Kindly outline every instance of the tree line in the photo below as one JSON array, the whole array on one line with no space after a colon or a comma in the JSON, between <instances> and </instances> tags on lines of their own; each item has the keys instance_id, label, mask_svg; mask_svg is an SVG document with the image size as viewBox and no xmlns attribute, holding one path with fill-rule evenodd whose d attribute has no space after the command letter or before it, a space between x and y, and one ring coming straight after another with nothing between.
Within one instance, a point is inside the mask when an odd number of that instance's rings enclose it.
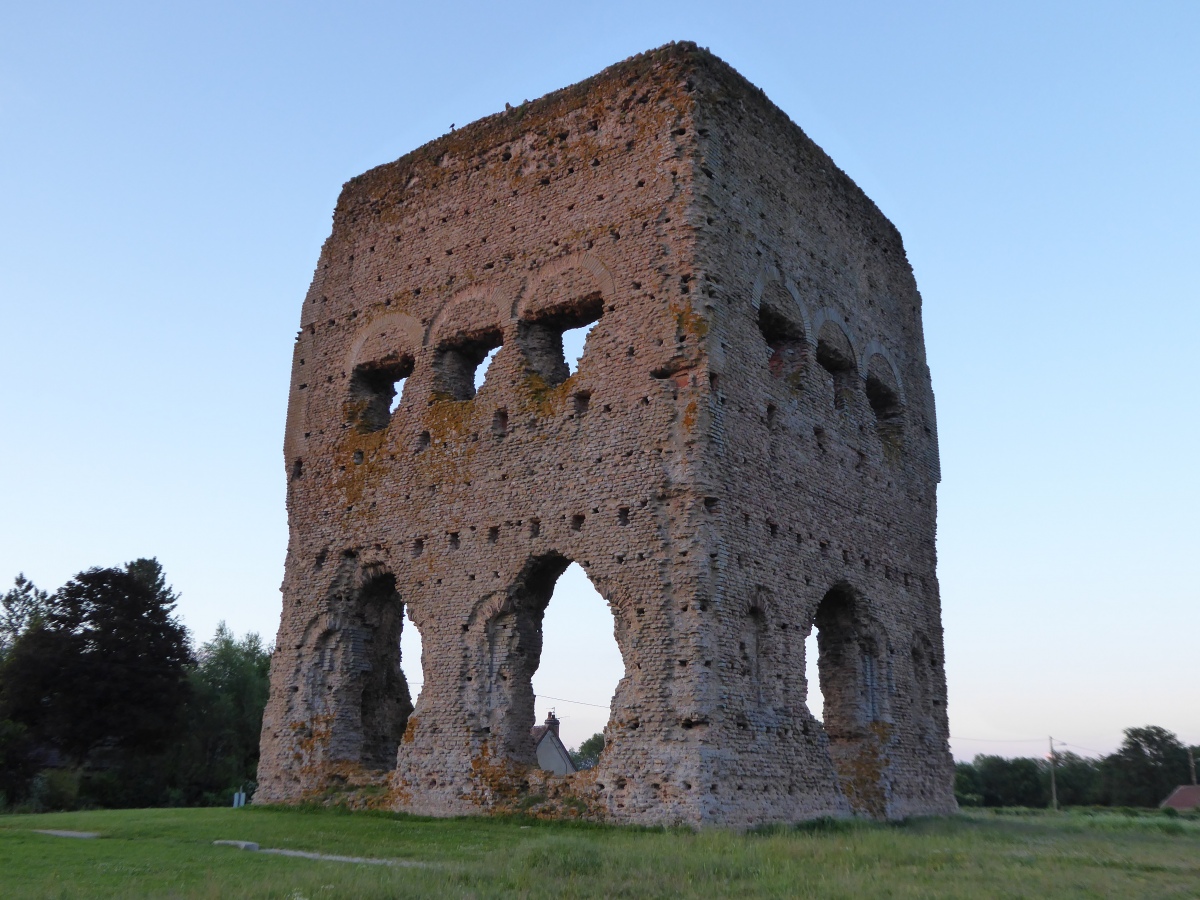
<instances>
[{"instance_id":1,"label":"tree line","mask_svg":"<svg viewBox=\"0 0 1200 900\"><path fill-rule=\"evenodd\" d=\"M22 575L0 600L0 808L39 809L205 805L225 805L240 787L253 790L263 709L267 700L270 651L255 632L237 639L222 621L211 640L196 646L174 611L179 598L156 559L138 559L123 566L83 570L53 593L41 590Z\"/></svg>"},{"instance_id":2,"label":"tree line","mask_svg":"<svg viewBox=\"0 0 1200 900\"><path fill-rule=\"evenodd\" d=\"M1157 807L1177 786L1191 783L1188 749L1175 734L1157 725L1125 729L1123 743L1114 753L1098 758L1086 758L1072 752L1055 751L1053 759L1008 758L992 755L977 755L973 761L956 763L955 794L960 806L1017 807L1048 807L1051 802L1051 773L1059 806ZM1200 748L1192 748L1193 755L1200 756Z\"/></svg>"}]
</instances>

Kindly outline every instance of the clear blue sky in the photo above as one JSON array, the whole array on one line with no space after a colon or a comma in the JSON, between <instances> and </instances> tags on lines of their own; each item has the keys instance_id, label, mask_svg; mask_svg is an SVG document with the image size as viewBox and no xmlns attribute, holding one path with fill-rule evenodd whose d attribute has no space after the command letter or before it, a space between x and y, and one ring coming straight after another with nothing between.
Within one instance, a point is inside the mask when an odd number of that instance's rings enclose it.
<instances>
[{"instance_id":1,"label":"clear blue sky","mask_svg":"<svg viewBox=\"0 0 1200 900\"><path fill-rule=\"evenodd\" d=\"M23 572L51 589L82 568L157 554L182 597L181 614L200 639L218 623L274 636L286 539L282 439L291 345L301 304L341 183L458 125L578 80L624 57L677 38L707 45L764 90L859 183L901 230L924 297L927 348L937 396L943 468L939 541L954 752L1041 753L1047 733L1100 752L1114 747L1124 726L1158 723L1200 744L1195 645L1200 631L1200 526L1197 264L1200 258L1200 4L1193 2L823 3L261 3L9 3L0 8L0 422L0 578ZM563 697L606 703L615 675L589 682L558 677ZM551 610L568 621L591 602L583 596ZM569 645L568 622L548 625L548 644Z\"/></svg>"}]
</instances>

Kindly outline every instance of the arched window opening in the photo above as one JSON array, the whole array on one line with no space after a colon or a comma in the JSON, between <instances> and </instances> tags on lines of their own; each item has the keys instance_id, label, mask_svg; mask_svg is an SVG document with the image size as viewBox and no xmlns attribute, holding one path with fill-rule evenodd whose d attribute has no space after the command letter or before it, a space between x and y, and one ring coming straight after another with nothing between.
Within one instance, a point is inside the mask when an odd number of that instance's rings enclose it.
<instances>
[{"instance_id":1,"label":"arched window opening","mask_svg":"<svg viewBox=\"0 0 1200 900\"><path fill-rule=\"evenodd\" d=\"M887 454L891 456L900 451L903 444L903 422L904 410L895 376L889 363L881 355L875 354L869 362L865 387L866 396L875 416L877 430Z\"/></svg>"},{"instance_id":2,"label":"arched window opening","mask_svg":"<svg viewBox=\"0 0 1200 900\"><path fill-rule=\"evenodd\" d=\"M853 351L848 338L839 326L828 320L820 329L816 355L818 364L832 377L835 407L842 410L846 407L856 388L857 374Z\"/></svg>"},{"instance_id":3,"label":"arched window opening","mask_svg":"<svg viewBox=\"0 0 1200 900\"><path fill-rule=\"evenodd\" d=\"M356 365L350 379L349 419L360 432L368 433L386 428L392 415L399 406L407 378L412 374L414 365L412 357L405 355Z\"/></svg>"},{"instance_id":4,"label":"arched window opening","mask_svg":"<svg viewBox=\"0 0 1200 900\"><path fill-rule=\"evenodd\" d=\"M767 360L768 369L773 377L787 379L792 386L799 387L798 378L803 372L807 361L807 343L803 326L785 312L793 304L790 295L780 286L773 283L764 292L758 311L758 326L768 349Z\"/></svg>"},{"instance_id":5,"label":"arched window opening","mask_svg":"<svg viewBox=\"0 0 1200 900\"><path fill-rule=\"evenodd\" d=\"M405 607L397 592L394 575L385 574L370 577L359 591L352 612L353 629L348 646L357 658L352 677L357 676L362 740L360 758L361 764L372 767L390 768L395 765L397 749L413 708L401 662L402 657L401 640Z\"/></svg>"},{"instance_id":6,"label":"arched window opening","mask_svg":"<svg viewBox=\"0 0 1200 900\"><path fill-rule=\"evenodd\" d=\"M556 386L574 374L581 359L586 338L603 313L603 301L600 292L593 292L575 300L539 310L520 323L518 330L519 341L529 370L539 376L550 386ZM569 347L575 361L574 367L569 363L566 351Z\"/></svg>"},{"instance_id":7,"label":"arched window opening","mask_svg":"<svg viewBox=\"0 0 1200 900\"><path fill-rule=\"evenodd\" d=\"M482 386L485 374L502 342L502 333L498 327L469 334L460 334L439 344L434 360L435 378L435 399L448 399L460 401L473 399L478 388Z\"/></svg>"}]
</instances>

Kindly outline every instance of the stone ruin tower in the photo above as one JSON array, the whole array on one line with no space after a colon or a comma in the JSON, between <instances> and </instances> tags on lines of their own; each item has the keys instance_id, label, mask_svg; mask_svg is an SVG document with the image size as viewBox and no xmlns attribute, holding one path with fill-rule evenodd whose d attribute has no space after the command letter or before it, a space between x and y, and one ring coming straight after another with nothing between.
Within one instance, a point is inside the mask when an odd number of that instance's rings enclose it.
<instances>
[{"instance_id":1,"label":"stone ruin tower","mask_svg":"<svg viewBox=\"0 0 1200 900\"><path fill-rule=\"evenodd\" d=\"M893 817L954 811L934 536L939 468L934 403L923 343L920 297L898 232L861 190L756 87L696 45L676 43L620 63L581 83L468 125L345 184L302 311L294 355L285 442L290 538L256 802L288 802L373 785L355 796L399 810L442 815L521 809L618 821L746 824L854 814ZM543 615L557 577L576 561L609 604L624 665L597 768L564 777L537 770L530 735ZM415 710L398 661L406 611L422 635L424 686ZM805 636L817 628L824 722L806 706ZM574 375L561 349L563 330L595 322ZM498 347L481 388L474 387L476 367Z\"/></svg>"}]
</instances>

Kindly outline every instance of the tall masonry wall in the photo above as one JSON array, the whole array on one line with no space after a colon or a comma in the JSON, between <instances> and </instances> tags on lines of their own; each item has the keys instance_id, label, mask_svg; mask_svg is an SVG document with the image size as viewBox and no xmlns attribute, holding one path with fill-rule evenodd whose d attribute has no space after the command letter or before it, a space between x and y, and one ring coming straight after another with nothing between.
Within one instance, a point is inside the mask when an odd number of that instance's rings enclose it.
<instances>
[{"instance_id":1,"label":"tall masonry wall","mask_svg":"<svg viewBox=\"0 0 1200 900\"><path fill-rule=\"evenodd\" d=\"M716 57L689 44L673 44L619 64L582 83L475 123L347 183L304 305L295 350L285 443L290 538L255 802L291 802L340 791L357 800L435 816L522 809L616 821L748 824L857 813L882 818L953 811L935 553L936 426L916 288L898 233L861 191L767 99ZM598 766L566 777L537 770L530 733L543 615L557 577L576 561L609 604L624 665ZM398 662L405 611L422 634L424 684L415 710ZM808 708L803 642L816 627L825 715L819 722ZM563 360L561 332L595 322L574 375ZM497 351L477 392L475 367Z\"/></svg>"}]
</instances>

